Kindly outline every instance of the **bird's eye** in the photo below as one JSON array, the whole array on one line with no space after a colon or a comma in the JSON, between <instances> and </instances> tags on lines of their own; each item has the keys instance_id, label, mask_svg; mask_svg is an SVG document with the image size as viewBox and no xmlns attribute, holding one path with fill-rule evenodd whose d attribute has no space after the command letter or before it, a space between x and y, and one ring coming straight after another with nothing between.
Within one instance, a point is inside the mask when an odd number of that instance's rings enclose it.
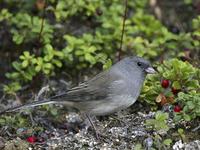
<instances>
[{"instance_id":1,"label":"bird's eye","mask_svg":"<svg viewBox=\"0 0 200 150\"><path fill-rule=\"evenodd\" d=\"M140 62L138 62L137 65L140 66L143 64Z\"/></svg>"}]
</instances>

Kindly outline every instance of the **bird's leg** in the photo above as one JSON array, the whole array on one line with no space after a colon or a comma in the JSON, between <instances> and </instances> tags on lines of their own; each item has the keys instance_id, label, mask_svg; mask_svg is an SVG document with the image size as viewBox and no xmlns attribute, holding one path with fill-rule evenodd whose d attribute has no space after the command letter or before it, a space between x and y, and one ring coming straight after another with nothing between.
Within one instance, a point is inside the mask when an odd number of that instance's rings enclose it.
<instances>
[{"instance_id":1,"label":"bird's leg","mask_svg":"<svg viewBox=\"0 0 200 150\"><path fill-rule=\"evenodd\" d=\"M99 134L93 122L88 114L86 114L86 116L90 123L93 128L94 131L97 139L99 140Z\"/></svg>"},{"instance_id":2,"label":"bird's leg","mask_svg":"<svg viewBox=\"0 0 200 150\"><path fill-rule=\"evenodd\" d=\"M35 124L35 121L34 121L32 113L30 111L29 115L31 122L32 128Z\"/></svg>"}]
</instances>

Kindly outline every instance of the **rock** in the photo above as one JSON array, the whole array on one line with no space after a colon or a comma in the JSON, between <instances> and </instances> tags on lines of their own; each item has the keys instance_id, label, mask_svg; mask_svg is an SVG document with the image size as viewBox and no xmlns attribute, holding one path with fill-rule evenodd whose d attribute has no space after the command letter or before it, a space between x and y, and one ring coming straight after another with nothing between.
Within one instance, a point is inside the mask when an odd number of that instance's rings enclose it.
<instances>
[{"instance_id":1,"label":"rock","mask_svg":"<svg viewBox=\"0 0 200 150\"><path fill-rule=\"evenodd\" d=\"M3 149L5 146L5 141L1 136L0 138L0 149Z\"/></svg>"},{"instance_id":2,"label":"rock","mask_svg":"<svg viewBox=\"0 0 200 150\"><path fill-rule=\"evenodd\" d=\"M185 150L200 150L200 140L197 140L193 141L185 145Z\"/></svg>"},{"instance_id":3,"label":"rock","mask_svg":"<svg viewBox=\"0 0 200 150\"><path fill-rule=\"evenodd\" d=\"M183 140L180 140L176 142L173 146L173 150L183 150L183 149L185 145L182 141Z\"/></svg>"},{"instance_id":4,"label":"rock","mask_svg":"<svg viewBox=\"0 0 200 150\"><path fill-rule=\"evenodd\" d=\"M25 141L24 141L17 137L17 138L6 142L5 145L5 146L4 150L25 150L29 149L29 144Z\"/></svg>"},{"instance_id":5,"label":"rock","mask_svg":"<svg viewBox=\"0 0 200 150\"><path fill-rule=\"evenodd\" d=\"M182 141L180 140L176 142L173 146L173 150L200 150L200 140L196 140L191 142L187 144L186 143L182 143Z\"/></svg>"},{"instance_id":6,"label":"rock","mask_svg":"<svg viewBox=\"0 0 200 150\"><path fill-rule=\"evenodd\" d=\"M153 139L150 137L149 137L144 140L144 144L146 149L151 149L151 148L153 145Z\"/></svg>"},{"instance_id":7,"label":"rock","mask_svg":"<svg viewBox=\"0 0 200 150\"><path fill-rule=\"evenodd\" d=\"M127 128L121 127L113 127L108 131L110 131L113 137L117 138L122 137L126 137L127 135Z\"/></svg>"}]
</instances>

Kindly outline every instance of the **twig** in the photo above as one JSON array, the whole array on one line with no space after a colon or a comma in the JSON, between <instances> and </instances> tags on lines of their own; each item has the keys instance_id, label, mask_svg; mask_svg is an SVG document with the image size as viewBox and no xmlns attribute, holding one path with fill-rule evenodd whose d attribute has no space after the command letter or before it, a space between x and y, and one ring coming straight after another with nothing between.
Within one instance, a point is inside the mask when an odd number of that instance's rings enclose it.
<instances>
[{"instance_id":1,"label":"twig","mask_svg":"<svg viewBox=\"0 0 200 150\"><path fill-rule=\"evenodd\" d=\"M124 12L123 21L122 31L121 38L120 43L121 41L120 46L118 53L118 60L122 59L121 58L122 47L124 32L125 28L125 24L127 12L127 4L128 0L125 0L125 8Z\"/></svg>"},{"instance_id":2,"label":"twig","mask_svg":"<svg viewBox=\"0 0 200 150\"><path fill-rule=\"evenodd\" d=\"M42 17L41 26L38 39L39 43L41 42L41 39L44 26L45 12L46 4L46 0L44 0L44 4Z\"/></svg>"},{"instance_id":3,"label":"twig","mask_svg":"<svg viewBox=\"0 0 200 150\"><path fill-rule=\"evenodd\" d=\"M195 132L200 129L200 125L198 126L193 129L192 128L192 132Z\"/></svg>"},{"instance_id":4,"label":"twig","mask_svg":"<svg viewBox=\"0 0 200 150\"><path fill-rule=\"evenodd\" d=\"M49 90L49 85L42 87L38 93L35 99L38 100L39 100L42 95L43 94Z\"/></svg>"}]
</instances>

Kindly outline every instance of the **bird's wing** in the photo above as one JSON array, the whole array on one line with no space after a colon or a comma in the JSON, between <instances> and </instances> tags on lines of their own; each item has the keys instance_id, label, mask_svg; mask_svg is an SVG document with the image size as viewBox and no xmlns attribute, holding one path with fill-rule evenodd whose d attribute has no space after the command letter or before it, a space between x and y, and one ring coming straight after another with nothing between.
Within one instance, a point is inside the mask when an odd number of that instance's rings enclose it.
<instances>
[{"instance_id":1,"label":"bird's wing","mask_svg":"<svg viewBox=\"0 0 200 150\"><path fill-rule=\"evenodd\" d=\"M75 102L94 101L101 100L105 100L114 90L114 93L118 93L122 92L122 90L126 85L124 80L120 78L120 75L115 73L114 74L107 71L104 72L99 74L90 80L86 82L81 84L78 86L73 88L68 91L44 100L36 101L28 103L23 105L17 106L1 111L0 110L0 115L22 109L48 104L64 103L69 105L73 105Z\"/></svg>"},{"instance_id":2,"label":"bird's wing","mask_svg":"<svg viewBox=\"0 0 200 150\"><path fill-rule=\"evenodd\" d=\"M112 85L115 84L120 80L120 76L116 74L112 74L112 77L110 73L111 72L106 71L104 72L99 74L90 80L86 82L81 84L78 86L73 88L66 92L62 94L51 97L50 99L54 101L60 101L62 104L62 101L81 102L86 101L100 100L105 99L112 90L111 88L115 87Z\"/></svg>"}]
</instances>

